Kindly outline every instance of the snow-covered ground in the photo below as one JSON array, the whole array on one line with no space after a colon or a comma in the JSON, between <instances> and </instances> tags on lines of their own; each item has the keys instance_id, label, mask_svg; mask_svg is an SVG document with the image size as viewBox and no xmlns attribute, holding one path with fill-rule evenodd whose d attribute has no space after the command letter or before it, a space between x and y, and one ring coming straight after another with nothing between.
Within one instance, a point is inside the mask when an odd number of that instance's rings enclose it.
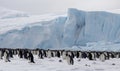
<instances>
[{"instance_id":1,"label":"snow-covered ground","mask_svg":"<svg viewBox=\"0 0 120 71\"><path fill-rule=\"evenodd\" d=\"M66 61L64 60L63 60L60 58L52 58L38 59L37 56L33 56L35 57L35 64L31 63L28 63L28 60L23 59L19 59L17 56L13 56L15 57L11 59L11 62L4 62L4 60L0 60L0 71L120 71L120 59L113 59L107 60L104 62L98 61L100 60L94 61L90 61L87 59L81 59L81 61L77 61L79 60L75 58L74 61L75 61L74 65L68 65ZM61 62L59 62L60 59L63 61Z\"/></svg>"}]
</instances>

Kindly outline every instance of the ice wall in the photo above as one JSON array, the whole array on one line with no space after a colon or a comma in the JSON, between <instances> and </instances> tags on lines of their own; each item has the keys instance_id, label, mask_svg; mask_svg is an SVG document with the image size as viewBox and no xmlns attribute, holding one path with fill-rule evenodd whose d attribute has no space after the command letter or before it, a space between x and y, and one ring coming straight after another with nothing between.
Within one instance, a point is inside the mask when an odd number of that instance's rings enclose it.
<instances>
[{"instance_id":1,"label":"ice wall","mask_svg":"<svg viewBox=\"0 0 120 71\"><path fill-rule=\"evenodd\" d=\"M68 14L67 17L60 17L50 21L42 21L38 23L34 23L27 25L21 30L10 30L4 34L1 34L0 37L0 45L1 49L2 47L9 48L7 47L17 48L15 47L22 48L60 48L76 46L85 46L86 44L86 43L103 41L106 42L110 42L119 44L120 40L120 14L116 14L103 11L101 11L87 12L71 8L71 9L68 10Z\"/></svg>"}]
</instances>

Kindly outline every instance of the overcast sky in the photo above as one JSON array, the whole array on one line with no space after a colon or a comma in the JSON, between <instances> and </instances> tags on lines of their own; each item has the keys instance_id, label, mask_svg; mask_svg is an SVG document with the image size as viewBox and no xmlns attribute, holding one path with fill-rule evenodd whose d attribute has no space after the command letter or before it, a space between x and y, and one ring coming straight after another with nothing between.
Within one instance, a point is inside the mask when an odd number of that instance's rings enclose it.
<instances>
[{"instance_id":1,"label":"overcast sky","mask_svg":"<svg viewBox=\"0 0 120 71\"><path fill-rule=\"evenodd\" d=\"M49 13L60 12L67 11L68 8L76 8L82 10L107 10L105 9L109 10L116 9L120 9L120 0L0 0L0 6L11 9L18 10L26 12L33 14L42 14Z\"/></svg>"}]
</instances>

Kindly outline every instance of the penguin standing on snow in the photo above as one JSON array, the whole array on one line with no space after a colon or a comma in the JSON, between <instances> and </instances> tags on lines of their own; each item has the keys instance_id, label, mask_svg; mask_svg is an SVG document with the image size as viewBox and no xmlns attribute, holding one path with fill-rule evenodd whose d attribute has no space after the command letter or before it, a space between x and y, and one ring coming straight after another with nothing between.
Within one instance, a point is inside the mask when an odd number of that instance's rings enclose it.
<instances>
[{"instance_id":1,"label":"penguin standing on snow","mask_svg":"<svg viewBox=\"0 0 120 71\"><path fill-rule=\"evenodd\" d=\"M30 52L28 52L28 55L29 63L35 63L34 60L33 54Z\"/></svg>"},{"instance_id":2,"label":"penguin standing on snow","mask_svg":"<svg viewBox=\"0 0 120 71\"><path fill-rule=\"evenodd\" d=\"M4 53L4 56L5 62L10 62L9 57L10 57L9 52L7 49Z\"/></svg>"},{"instance_id":3,"label":"penguin standing on snow","mask_svg":"<svg viewBox=\"0 0 120 71\"><path fill-rule=\"evenodd\" d=\"M14 49L13 52L14 55L17 55L17 49Z\"/></svg>"},{"instance_id":4,"label":"penguin standing on snow","mask_svg":"<svg viewBox=\"0 0 120 71\"><path fill-rule=\"evenodd\" d=\"M58 51L56 51L56 55L59 59L60 57L60 52Z\"/></svg>"},{"instance_id":5,"label":"penguin standing on snow","mask_svg":"<svg viewBox=\"0 0 120 71\"><path fill-rule=\"evenodd\" d=\"M9 49L9 54L12 59L13 57L13 50L11 49Z\"/></svg>"},{"instance_id":6,"label":"penguin standing on snow","mask_svg":"<svg viewBox=\"0 0 120 71\"><path fill-rule=\"evenodd\" d=\"M80 55L78 50L76 53L76 58L79 58Z\"/></svg>"},{"instance_id":7,"label":"penguin standing on snow","mask_svg":"<svg viewBox=\"0 0 120 71\"><path fill-rule=\"evenodd\" d=\"M39 59L43 59L43 55L42 50L38 50L38 57Z\"/></svg>"},{"instance_id":8,"label":"penguin standing on snow","mask_svg":"<svg viewBox=\"0 0 120 71\"><path fill-rule=\"evenodd\" d=\"M99 58L102 62L104 62L106 58L105 54L103 53L102 53Z\"/></svg>"},{"instance_id":9,"label":"penguin standing on snow","mask_svg":"<svg viewBox=\"0 0 120 71\"><path fill-rule=\"evenodd\" d=\"M66 58L67 52L64 50L63 49L62 56L63 60L67 59Z\"/></svg>"},{"instance_id":10,"label":"penguin standing on snow","mask_svg":"<svg viewBox=\"0 0 120 71\"><path fill-rule=\"evenodd\" d=\"M47 51L43 50L42 53L43 51L43 57L47 57L47 53L46 55Z\"/></svg>"},{"instance_id":11,"label":"penguin standing on snow","mask_svg":"<svg viewBox=\"0 0 120 71\"><path fill-rule=\"evenodd\" d=\"M23 55L24 59L28 59L27 54L28 52L26 48L23 53Z\"/></svg>"},{"instance_id":12,"label":"penguin standing on snow","mask_svg":"<svg viewBox=\"0 0 120 71\"><path fill-rule=\"evenodd\" d=\"M18 51L18 56L21 58L23 58L23 53L21 49Z\"/></svg>"},{"instance_id":13,"label":"penguin standing on snow","mask_svg":"<svg viewBox=\"0 0 120 71\"><path fill-rule=\"evenodd\" d=\"M94 60L92 58L92 54L90 53L88 53L88 59L90 60Z\"/></svg>"},{"instance_id":14,"label":"penguin standing on snow","mask_svg":"<svg viewBox=\"0 0 120 71\"><path fill-rule=\"evenodd\" d=\"M50 58L52 57L52 53L48 48L47 57Z\"/></svg>"},{"instance_id":15,"label":"penguin standing on snow","mask_svg":"<svg viewBox=\"0 0 120 71\"><path fill-rule=\"evenodd\" d=\"M68 65L73 65L74 63L73 57L70 55L66 54L66 58Z\"/></svg>"},{"instance_id":16,"label":"penguin standing on snow","mask_svg":"<svg viewBox=\"0 0 120 71\"><path fill-rule=\"evenodd\" d=\"M92 52L91 55L92 53L92 60L96 60L96 56L95 55L97 54Z\"/></svg>"},{"instance_id":17,"label":"penguin standing on snow","mask_svg":"<svg viewBox=\"0 0 120 71\"><path fill-rule=\"evenodd\" d=\"M87 54L89 53L86 52L81 52L81 57L83 58L87 58Z\"/></svg>"}]
</instances>

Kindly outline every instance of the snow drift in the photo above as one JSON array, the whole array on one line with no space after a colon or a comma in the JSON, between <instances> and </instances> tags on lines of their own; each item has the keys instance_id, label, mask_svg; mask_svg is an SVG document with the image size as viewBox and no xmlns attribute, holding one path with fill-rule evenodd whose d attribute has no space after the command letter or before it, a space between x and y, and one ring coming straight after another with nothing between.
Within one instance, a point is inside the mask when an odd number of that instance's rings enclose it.
<instances>
[{"instance_id":1,"label":"snow drift","mask_svg":"<svg viewBox=\"0 0 120 71\"><path fill-rule=\"evenodd\" d=\"M26 48L60 48L76 46L86 46L87 43L97 42L102 41L106 42L110 42L114 44L119 44L120 40L120 14L117 14L104 11L94 11L88 12L82 11L75 9L69 9L68 11L68 15L63 17L59 17L48 21L42 21L42 20L38 22L33 22L28 24L24 24L26 25L20 29L22 30L14 29L10 30L5 33L0 35L0 47L8 47L6 48L12 47L17 48L15 47Z\"/></svg>"}]
</instances>

